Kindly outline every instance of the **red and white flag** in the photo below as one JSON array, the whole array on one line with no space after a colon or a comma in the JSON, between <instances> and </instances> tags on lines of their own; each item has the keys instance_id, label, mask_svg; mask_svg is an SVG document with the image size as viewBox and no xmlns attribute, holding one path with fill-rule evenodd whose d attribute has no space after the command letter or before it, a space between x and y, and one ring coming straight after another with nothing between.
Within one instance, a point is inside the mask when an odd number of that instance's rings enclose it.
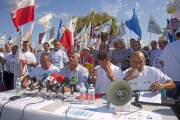
<instances>
[{"instance_id":1,"label":"red and white flag","mask_svg":"<svg viewBox=\"0 0 180 120\"><path fill-rule=\"evenodd\" d=\"M14 24L17 30L17 32L19 31L18 27L24 24L28 23L32 21L34 21L34 8L35 0L18 0L12 4L9 8L10 13L11 11L11 16Z\"/></svg>"},{"instance_id":2,"label":"red and white flag","mask_svg":"<svg viewBox=\"0 0 180 120\"><path fill-rule=\"evenodd\" d=\"M67 55L69 56L69 54L73 49L74 51L74 34L73 30L74 32L72 24L72 18L67 25L66 29L65 29L64 33L61 38L60 41L65 48L68 49Z\"/></svg>"}]
</instances>

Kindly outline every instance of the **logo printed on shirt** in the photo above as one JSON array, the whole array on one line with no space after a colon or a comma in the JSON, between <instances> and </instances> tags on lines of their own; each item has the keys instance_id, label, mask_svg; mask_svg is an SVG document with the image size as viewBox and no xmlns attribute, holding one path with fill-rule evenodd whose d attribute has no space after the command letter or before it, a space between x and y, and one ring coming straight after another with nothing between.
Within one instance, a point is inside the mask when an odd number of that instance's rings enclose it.
<instances>
[{"instance_id":1,"label":"logo printed on shirt","mask_svg":"<svg viewBox=\"0 0 180 120\"><path fill-rule=\"evenodd\" d=\"M152 82L150 81L146 81L142 82L144 84L148 84Z\"/></svg>"},{"instance_id":2,"label":"logo printed on shirt","mask_svg":"<svg viewBox=\"0 0 180 120\"><path fill-rule=\"evenodd\" d=\"M128 83L131 85L137 85L137 83Z\"/></svg>"}]
</instances>

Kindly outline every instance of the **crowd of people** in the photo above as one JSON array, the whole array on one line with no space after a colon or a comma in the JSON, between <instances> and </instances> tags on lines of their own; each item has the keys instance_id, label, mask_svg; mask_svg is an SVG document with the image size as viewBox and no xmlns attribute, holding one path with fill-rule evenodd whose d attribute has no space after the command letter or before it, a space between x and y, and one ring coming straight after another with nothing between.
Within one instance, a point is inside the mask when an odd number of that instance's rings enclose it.
<instances>
[{"instance_id":1,"label":"crowd of people","mask_svg":"<svg viewBox=\"0 0 180 120\"><path fill-rule=\"evenodd\" d=\"M35 81L35 85L42 79L45 72L49 71L58 73L58 75L62 74L71 79L74 75L78 77L77 87L76 91L78 91L81 83L88 84L86 83L93 84L97 93L106 93L107 88L110 83L115 80L120 79L126 80L131 86L133 90L148 90L157 91L161 89L166 89L168 97L173 97L175 101L178 99L180 88L180 74L179 76L180 68L180 28L176 34L177 40L169 44L166 37L162 36L159 37L158 41L151 41L151 49L146 46L142 49L138 40L130 39L131 48L126 48L125 44L123 39L120 39L114 43L114 50L109 50L109 45L104 43L100 43L98 52L95 50L94 46L88 46L84 48L80 52L80 44L77 44L76 48L70 52L69 57L67 54L62 48L63 47L59 40L55 40L53 43L54 49L50 50L50 46L46 41L43 45L44 50L36 52L36 50L32 47L28 41L24 41L23 44L22 54L24 58L24 61L27 66L29 74L23 79L22 85L28 88L29 82L27 81ZM1 78L0 87L3 80L6 86L6 90L10 90L14 89L14 82L17 80L14 80L14 62L16 57L16 53L18 46L15 45L11 47L9 43L5 45L5 51L2 47L0 50L0 80ZM94 64L94 69L91 75L89 77L89 72L84 66L87 64ZM71 91L70 86L68 85L63 88L65 92ZM137 70L139 74L135 75L132 74ZM158 44L160 49L156 48Z\"/></svg>"}]
</instances>

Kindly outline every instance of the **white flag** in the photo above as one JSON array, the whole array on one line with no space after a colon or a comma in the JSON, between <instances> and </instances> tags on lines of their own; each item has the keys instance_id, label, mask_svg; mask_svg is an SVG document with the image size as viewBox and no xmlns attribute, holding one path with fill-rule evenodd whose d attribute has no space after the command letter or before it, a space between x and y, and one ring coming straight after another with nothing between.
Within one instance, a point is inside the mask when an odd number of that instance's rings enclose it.
<instances>
[{"instance_id":1,"label":"white flag","mask_svg":"<svg viewBox=\"0 0 180 120\"><path fill-rule=\"evenodd\" d=\"M21 41L23 33L23 27L22 25L21 31L20 31L18 36L16 40L16 45L18 45L18 47L21 43Z\"/></svg>"},{"instance_id":2,"label":"white flag","mask_svg":"<svg viewBox=\"0 0 180 120\"><path fill-rule=\"evenodd\" d=\"M90 37L91 24L91 22L90 22L88 27L87 27L85 31L87 34L87 41L89 41Z\"/></svg>"},{"instance_id":3,"label":"white flag","mask_svg":"<svg viewBox=\"0 0 180 120\"><path fill-rule=\"evenodd\" d=\"M171 0L171 1L167 3L167 12L176 18L180 19L180 1L178 0Z\"/></svg>"},{"instance_id":4,"label":"white flag","mask_svg":"<svg viewBox=\"0 0 180 120\"><path fill-rule=\"evenodd\" d=\"M101 33L101 32L105 32L109 34L111 28L112 20L112 19L108 21L100 26L98 26L94 29L94 33L97 35Z\"/></svg>"},{"instance_id":5,"label":"white flag","mask_svg":"<svg viewBox=\"0 0 180 120\"><path fill-rule=\"evenodd\" d=\"M34 26L34 20L32 24L30 27L27 31L22 38L22 41L30 41L31 39Z\"/></svg>"},{"instance_id":6,"label":"white flag","mask_svg":"<svg viewBox=\"0 0 180 120\"><path fill-rule=\"evenodd\" d=\"M72 25L73 31L74 33L77 23L78 17L76 17L72 19Z\"/></svg>"},{"instance_id":7,"label":"white flag","mask_svg":"<svg viewBox=\"0 0 180 120\"><path fill-rule=\"evenodd\" d=\"M99 47L101 42L101 39L97 39L95 43L94 44L95 50L99 51Z\"/></svg>"},{"instance_id":8,"label":"white flag","mask_svg":"<svg viewBox=\"0 0 180 120\"><path fill-rule=\"evenodd\" d=\"M0 44L3 45L4 45L5 38L5 34L4 36L0 38Z\"/></svg>"},{"instance_id":9,"label":"white flag","mask_svg":"<svg viewBox=\"0 0 180 120\"><path fill-rule=\"evenodd\" d=\"M121 19L121 23L119 27L118 28L117 36L115 37L119 38L122 38L126 33L125 27L122 17Z\"/></svg>"},{"instance_id":10,"label":"white flag","mask_svg":"<svg viewBox=\"0 0 180 120\"><path fill-rule=\"evenodd\" d=\"M41 44L44 44L46 41L46 32L41 40Z\"/></svg>"},{"instance_id":11,"label":"white flag","mask_svg":"<svg viewBox=\"0 0 180 120\"><path fill-rule=\"evenodd\" d=\"M85 48L87 47L87 33L84 33L83 37L82 38L82 44L81 51Z\"/></svg>"},{"instance_id":12,"label":"white flag","mask_svg":"<svg viewBox=\"0 0 180 120\"><path fill-rule=\"evenodd\" d=\"M81 40L83 36L85 31L86 25L84 27L78 35L77 33L77 37L76 35L75 39Z\"/></svg>"},{"instance_id":13,"label":"white flag","mask_svg":"<svg viewBox=\"0 0 180 120\"><path fill-rule=\"evenodd\" d=\"M150 16L148 28L148 30L146 31L157 34L162 34L163 32L161 29L161 28L157 23L152 16L151 14Z\"/></svg>"},{"instance_id":14,"label":"white flag","mask_svg":"<svg viewBox=\"0 0 180 120\"><path fill-rule=\"evenodd\" d=\"M38 20L39 22L43 24L45 28L44 32L46 32L46 30L51 28L52 14L53 13L51 13L47 15Z\"/></svg>"},{"instance_id":15,"label":"white flag","mask_svg":"<svg viewBox=\"0 0 180 120\"><path fill-rule=\"evenodd\" d=\"M116 35L115 37L111 42L109 46L109 47L113 47L115 42L119 40L119 37L118 39Z\"/></svg>"}]
</instances>

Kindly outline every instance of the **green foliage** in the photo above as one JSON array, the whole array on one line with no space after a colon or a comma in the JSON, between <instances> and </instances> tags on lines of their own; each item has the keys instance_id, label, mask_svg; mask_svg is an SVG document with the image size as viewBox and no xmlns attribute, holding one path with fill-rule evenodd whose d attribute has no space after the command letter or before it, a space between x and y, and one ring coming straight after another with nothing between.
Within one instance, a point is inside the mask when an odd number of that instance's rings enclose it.
<instances>
[{"instance_id":1,"label":"green foliage","mask_svg":"<svg viewBox=\"0 0 180 120\"><path fill-rule=\"evenodd\" d=\"M92 26L99 26L108 21L111 19L112 19L112 24L111 29L109 35L116 35L118 26L117 25L117 19L118 21L117 17L113 16L111 16L106 12L102 13L100 12L96 12L94 9L93 11L85 16L78 16L77 26L76 27L77 33L78 33L82 30L85 25L88 26L90 22L91 21L92 21L91 28ZM107 33L101 33L101 40L102 42L106 42L108 35ZM91 29L91 33L92 31L92 27ZM74 15L73 18L75 17Z\"/></svg>"}]
</instances>

